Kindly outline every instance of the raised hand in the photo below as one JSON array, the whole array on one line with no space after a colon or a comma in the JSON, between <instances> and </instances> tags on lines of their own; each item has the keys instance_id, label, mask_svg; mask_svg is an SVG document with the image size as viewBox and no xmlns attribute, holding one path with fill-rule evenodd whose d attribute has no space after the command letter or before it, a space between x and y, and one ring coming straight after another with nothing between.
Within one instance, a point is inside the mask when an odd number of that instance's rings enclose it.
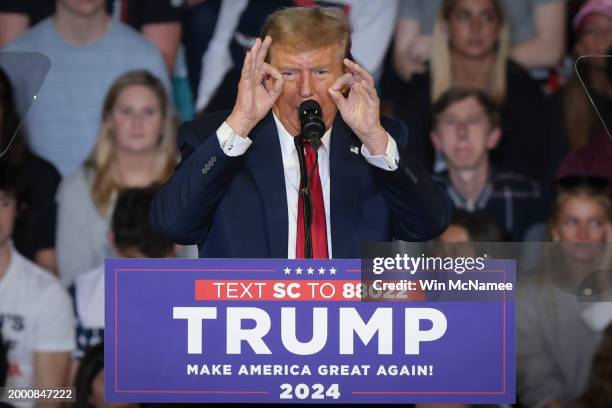
<instances>
[{"instance_id":1,"label":"raised hand","mask_svg":"<svg viewBox=\"0 0 612 408\"><path fill-rule=\"evenodd\" d=\"M227 119L228 125L241 136L246 137L262 118L267 114L282 91L283 81L281 74L277 69L264 61L272 40L268 35L263 42L259 38L246 54L239 84L237 98L232 112Z\"/></svg>"},{"instance_id":2,"label":"raised hand","mask_svg":"<svg viewBox=\"0 0 612 408\"><path fill-rule=\"evenodd\" d=\"M329 93L336 104L342 117L347 124L355 133L373 155L380 155L385 154L389 136L380 123L380 102L375 89L373 77L361 66L345 58L343 62L349 71L337 79L329 89ZM348 96L345 98L341 90L347 87L350 89Z\"/></svg>"}]
</instances>

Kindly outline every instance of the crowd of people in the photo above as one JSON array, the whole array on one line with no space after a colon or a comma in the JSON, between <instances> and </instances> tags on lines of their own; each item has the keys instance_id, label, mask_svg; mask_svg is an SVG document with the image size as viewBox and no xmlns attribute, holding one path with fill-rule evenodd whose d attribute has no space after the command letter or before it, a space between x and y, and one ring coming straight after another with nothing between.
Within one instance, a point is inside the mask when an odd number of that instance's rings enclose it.
<instances>
[{"instance_id":1,"label":"crowd of people","mask_svg":"<svg viewBox=\"0 0 612 408\"><path fill-rule=\"evenodd\" d=\"M583 248L574 244L603 244L612 242L612 54L612 0L328 0L324 1L262 0L6 0L0 3L0 370L0 382L12 386L46 388L77 384L79 406L102 406L103 338L103 260L108 257L195 257L194 247L175 244L153 230L147 217L157 186L168 180L180 160L176 140L178 124L204 113L232 109L244 61L270 14L283 7L320 5L341 8L352 25L350 56L373 74L383 114L402 120L408 129L408 150L424 164L457 208L450 227L437 239L444 242L497 241L509 242L546 241L563 243L555 259L561 262L556 277L533 275L518 305L517 405L528 407L605 407L612 398L612 379L605 358L610 349L612 310L595 303L583 304L566 288L582 286L597 260L606 259L606 246Z\"/></svg>"}]
</instances>

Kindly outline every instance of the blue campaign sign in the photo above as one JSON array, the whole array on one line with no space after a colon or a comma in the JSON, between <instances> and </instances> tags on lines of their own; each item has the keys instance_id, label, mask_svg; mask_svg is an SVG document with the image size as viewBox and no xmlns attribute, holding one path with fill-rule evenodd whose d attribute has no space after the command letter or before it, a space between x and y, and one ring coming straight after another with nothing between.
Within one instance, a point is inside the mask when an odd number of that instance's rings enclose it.
<instances>
[{"instance_id":1,"label":"blue campaign sign","mask_svg":"<svg viewBox=\"0 0 612 408\"><path fill-rule=\"evenodd\" d=\"M515 314L514 299L515 261L486 260L484 270L429 278L425 275L361 282L361 262L356 260L204 259L114 259L106 261L105 348L105 393L108 402L321 403L402 403L414 402L463 403L513 403L515 398Z\"/></svg>"}]
</instances>

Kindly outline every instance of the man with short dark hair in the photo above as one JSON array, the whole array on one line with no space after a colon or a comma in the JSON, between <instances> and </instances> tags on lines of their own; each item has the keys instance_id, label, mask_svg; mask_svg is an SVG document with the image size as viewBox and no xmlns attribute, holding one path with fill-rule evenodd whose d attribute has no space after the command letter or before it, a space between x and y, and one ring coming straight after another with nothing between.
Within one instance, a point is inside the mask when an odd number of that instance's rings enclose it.
<instances>
[{"instance_id":1,"label":"man with short dark hair","mask_svg":"<svg viewBox=\"0 0 612 408\"><path fill-rule=\"evenodd\" d=\"M153 230L149 222L148 215L153 197L156 191L156 187L147 188L131 188L123 191L118 195L111 221L111 229L108 238L118 258L163 258L176 256L176 247L172 242L162 237ZM90 271L78 275L73 286L69 288L74 299L75 311L77 318L77 350L74 357L81 359L87 349L103 341L104 337L104 262Z\"/></svg>"},{"instance_id":2,"label":"man with short dark hair","mask_svg":"<svg viewBox=\"0 0 612 408\"><path fill-rule=\"evenodd\" d=\"M489 152L496 147L502 136L500 126L500 115L496 105L485 93L475 90L452 89L441 96L433 107L433 129L431 136L435 148L445 155L448 171L435 175L436 180L444 184L451 199L456 207L472 212L480 211L489 214L513 241L521 241L530 226L546 221L546 207L538 182L525 176L493 168L489 159Z\"/></svg>"},{"instance_id":3,"label":"man with short dark hair","mask_svg":"<svg viewBox=\"0 0 612 408\"><path fill-rule=\"evenodd\" d=\"M335 8L285 8L272 14L264 27L263 33L245 57L235 105L232 111L213 114L183 125L179 133L182 161L176 172L156 196L152 208L152 220L159 230L179 243L198 243L200 257L262 257L291 258L307 256L307 244L303 193L305 186L300 176L299 155L304 152L312 205L312 257L317 258L358 258L365 242L379 241L432 239L444 230L450 217L450 203L442 190L434 183L426 170L404 148L407 138L406 130L399 122L380 117L379 102L372 76L362 67L350 59L350 27L343 12ZM308 100L315 100L320 106L325 131L317 148L308 142L298 150L294 138L300 135L299 105Z\"/></svg>"}]
</instances>

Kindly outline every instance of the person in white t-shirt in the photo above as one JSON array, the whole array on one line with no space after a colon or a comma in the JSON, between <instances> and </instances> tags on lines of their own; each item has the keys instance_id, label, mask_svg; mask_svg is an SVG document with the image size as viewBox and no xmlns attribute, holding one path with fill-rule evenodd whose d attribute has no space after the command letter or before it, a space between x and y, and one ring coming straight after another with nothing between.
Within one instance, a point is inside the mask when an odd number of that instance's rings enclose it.
<instances>
[{"instance_id":1,"label":"person in white t-shirt","mask_svg":"<svg viewBox=\"0 0 612 408\"><path fill-rule=\"evenodd\" d=\"M7 346L8 372L6 387L17 388L53 389L67 386L70 354L74 348L74 319L70 299L64 288L54 276L19 254L14 248L10 240L19 205L20 189L19 176L14 169L2 164L0 170L0 331Z\"/></svg>"}]
</instances>

